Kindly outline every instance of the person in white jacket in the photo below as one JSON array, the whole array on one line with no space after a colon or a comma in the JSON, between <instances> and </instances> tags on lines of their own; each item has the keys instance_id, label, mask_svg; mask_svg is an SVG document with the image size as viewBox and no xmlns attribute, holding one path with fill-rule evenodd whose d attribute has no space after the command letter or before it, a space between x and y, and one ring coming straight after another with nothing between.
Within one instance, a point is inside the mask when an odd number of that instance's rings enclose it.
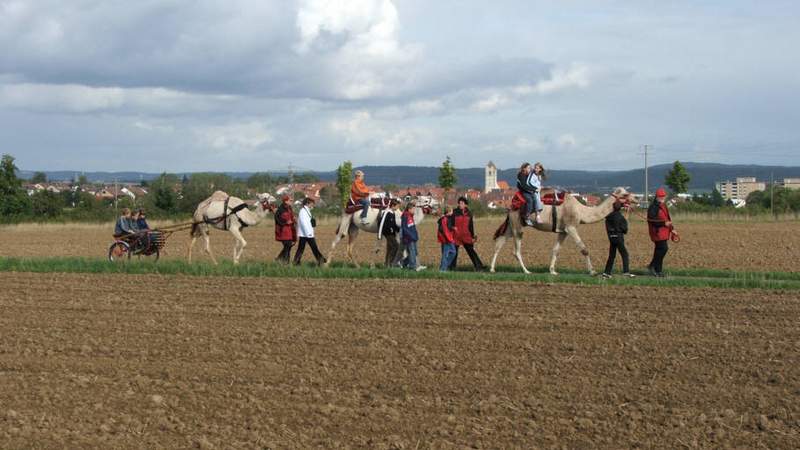
<instances>
[{"instance_id":1,"label":"person in white jacket","mask_svg":"<svg viewBox=\"0 0 800 450\"><path fill-rule=\"evenodd\" d=\"M302 200L302 207L298 213L297 232L299 243L293 261L295 265L299 265L301 261L306 244L308 244L312 251L318 265L325 264L325 258L319 250L315 238L314 230L316 223L311 212L315 203L313 199L307 197Z\"/></svg>"}]
</instances>

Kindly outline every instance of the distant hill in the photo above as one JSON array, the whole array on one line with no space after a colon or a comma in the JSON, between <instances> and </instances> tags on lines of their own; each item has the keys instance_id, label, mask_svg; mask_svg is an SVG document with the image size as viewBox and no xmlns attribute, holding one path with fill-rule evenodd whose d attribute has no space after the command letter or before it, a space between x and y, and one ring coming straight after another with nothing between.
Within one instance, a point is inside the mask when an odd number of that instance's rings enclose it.
<instances>
[{"instance_id":1,"label":"distant hill","mask_svg":"<svg viewBox=\"0 0 800 450\"><path fill-rule=\"evenodd\" d=\"M769 181L771 174L777 180L792 177L800 177L800 167L744 165L731 165L711 163L697 163L687 162L683 163L692 177L689 187L693 190L710 191L716 182L746 176L754 176L760 180ZM546 184L576 191L605 191L617 186L625 186L637 192L643 191L643 169L622 171L549 170ZM438 167L394 166L362 166L357 168L365 171L367 183L373 185L395 184L400 187L430 183L438 184ZM91 182L137 182L156 178L160 174L133 172L83 172ZM484 183L484 168L479 168L457 169L458 186L482 188ZM666 173L670 170L671 164L652 166L649 170L650 190L663 184ZM49 180L70 180L81 172L69 171L45 172ZM513 186L517 168L499 170L497 179L506 181ZM333 171L327 172L314 172L324 181L334 181L336 177ZM224 172L232 177L243 179L253 174L250 172ZM31 178L33 171L19 171L20 178ZM286 175L286 172L269 172L274 175Z\"/></svg>"}]
</instances>

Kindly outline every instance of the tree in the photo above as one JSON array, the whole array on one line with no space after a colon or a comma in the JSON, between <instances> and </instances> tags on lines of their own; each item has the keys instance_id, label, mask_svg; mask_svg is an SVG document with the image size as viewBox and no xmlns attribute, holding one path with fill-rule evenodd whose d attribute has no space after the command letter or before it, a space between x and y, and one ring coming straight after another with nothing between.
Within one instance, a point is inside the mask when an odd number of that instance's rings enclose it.
<instances>
[{"instance_id":1,"label":"tree","mask_svg":"<svg viewBox=\"0 0 800 450\"><path fill-rule=\"evenodd\" d=\"M83 174L81 174L78 178L77 183L79 186L83 186L89 184L88 178Z\"/></svg>"},{"instance_id":2,"label":"tree","mask_svg":"<svg viewBox=\"0 0 800 450\"><path fill-rule=\"evenodd\" d=\"M691 179L690 175L683 165L679 161L675 161L671 170L667 174L665 178L665 183L675 194L687 192L688 188L688 185Z\"/></svg>"},{"instance_id":3,"label":"tree","mask_svg":"<svg viewBox=\"0 0 800 450\"><path fill-rule=\"evenodd\" d=\"M35 184L40 183L46 183L47 181L47 177L45 173L40 171L36 171L30 180L30 182Z\"/></svg>"},{"instance_id":4,"label":"tree","mask_svg":"<svg viewBox=\"0 0 800 450\"><path fill-rule=\"evenodd\" d=\"M31 202L31 211L35 219L36 218L49 218L56 217L60 215L64 206L64 201L62 197L52 192L45 190L34 193L30 198Z\"/></svg>"},{"instance_id":5,"label":"tree","mask_svg":"<svg viewBox=\"0 0 800 450\"><path fill-rule=\"evenodd\" d=\"M247 187L253 189L258 190L262 192L266 192L273 186L275 181L271 175L267 173L255 173L248 177L245 183Z\"/></svg>"},{"instance_id":6,"label":"tree","mask_svg":"<svg viewBox=\"0 0 800 450\"><path fill-rule=\"evenodd\" d=\"M353 169L351 161L344 161L337 169L337 177L336 186L339 193L342 208L345 208L350 195L350 189L352 182L352 171Z\"/></svg>"},{"instance_id":7,"label":"tree","mask_svg":"<svg viewBox=\"0 0 800 450\"><path fill-rule=\"evenodd\" d=\"M0 163L0 216L16 216L29 212L30 200L26 192L22 187L22 181L16 176L17 168L14 163L14 158L10 155L4 154Z\"/></svg>"},{"instance_id":8,"label":"tree","mask_svg":"<svg viewBox=\"0 0 800 450\"><path fill-rule=\"evenodd\" d=\"M154 197L153 206L161 210L169 213L173 213L177 211L177 195L174 189L174 186L177 182L177 177L163 172L160 177L152 181L151 186L150 194Z\"/></svg>"},{"instance_id":9,"label":"tree","mask_svg":"<svg viewBox=\"0 0 800 450\"><path fill-rule=\"evenodd\" d=\"M439 185L447 192L451 189L456 185L457 181L456 171L451 162L451 159L448 155L439 170Z\"/></svg>"},{"instance_id":10,"label":"tree","mask_svg":"<svg viewBox=\"0 0 800 450\"><path fill-rule=\"evenodd\" d=\"M709 202L711 206L718 207L722 207L725 203L725 201L723 197L719 191L715 188L714 188L711 193L710 201Z\"/></svg>"}]
</instances>

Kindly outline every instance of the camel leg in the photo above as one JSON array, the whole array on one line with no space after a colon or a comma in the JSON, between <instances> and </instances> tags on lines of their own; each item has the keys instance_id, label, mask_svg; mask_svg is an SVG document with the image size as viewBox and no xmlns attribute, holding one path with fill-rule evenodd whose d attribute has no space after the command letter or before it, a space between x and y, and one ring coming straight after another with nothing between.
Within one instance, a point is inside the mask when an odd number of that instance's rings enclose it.
<instances>
[{"instance_id":1,"label":"camel leg","mask_svg":"<svg viewBox=\"0 0 800 450\"><path fill-rule=\"evenodd\" d=\"M521 251L522 235L521 233L514 233L513 238L514 236L514 253L522 269L525 274L530 274L531 272L526 268L523 260Z\"/></svg>"},{"instance_id":2,"label":"camel leg","mask_svg":"<svg viewBox=\"0 0 800 450\"><path fill-rule=\"evenodd\" d=\"M239 260L247 243L243 237L239 228L237 227L231 227L230 231L233 235L235 239L233 254L233 261L234 265L239 264Z\"/></svg>"},{"instance_id":3,"label":"camel leg","mask_svg":"<svg viewBox=\"0 0 800 450\"><path fill-rule=\"evenodd\" d=\"M505 244L507 239L512 236L514 232L513 225L510 221L505 232L501 235L496 238L495 243L495 250L491 260L490 269L490 273L495 273L496 267L496 260L499 253ZM506 219L509 220L509 218Z\"/></svg>"},{"instance_id":4,"label":"camel leg","mask_svg":"<svg viewBox=\"0 0 800 450\"><path fill-rule=\"evenodd\" d=\"M188 262L190 265L192 261L192 257L193 249L197 240L197 237L193 234L191 237L190 243L188 248L187 257Z\"/></svg>"},{"instance_id":5,"label":"camel leg","mask_svg":"<svg viewBox=\"0 0 800 450\"><path fill-rule=\"evenodd\" d=\"M203 237L205 242L204 251L207 255L208 254L212 261L214 265L218 265L218 263L216 259L211 250L210 243L210 236L207 230L204 229L202 232Z\"/></svg>"},{"instance_id":6,"label":"camel leg","mask_svg":"<svg viewBox=\"0 0 800 450\"><path fill-rule=\"evenodd\" d=\"M349 261L357 268L359 268L359 264L355 261L353 253L353 249L355 241L358 235L358 228L354 226L351 226L348 231L347 256Z\"/></svg>"},{"instance_id":7,"label":"camel leg","mask_svg":"<svg viewBox=\"0 0 800 450\"><path fill-rule=\"evenodd\" d=\"M496 260L499 253L503 247L505 243L507 238L505 235L501 235L496 239L495 244L495 249L494 253L492 257L490 268L490 273L495 273Z\"/></svg>"},{"instance_id":8,"label":"camel leg","mask_svg":"<svg viewBox=\"0 0 800 450\"><path fill-rule=\"evenodd\" d=\"M567 234L562 232L557 234L557 239L552 250L549 270L550 274L554 275L558 275L558 273L555 269L557 259L560 248L567 236Z\"/></svg>"},{"instance_id":9,"label":"camel leg","mask_svg":"<svg viewBox=\"0 0 800 450\"><path fill-rule=\"evenodd\" d=\"M566 228L565 230L570 237L571 237L578 247L582 255L586 258L587 270L590 275L596 275L592 265L588 248L583 242L577 232L577 227L571 226Z\"/></svg>"},{"instance_id":10,"label":"camel leg","mask_svg":"<svg viewBox=\"0 0 800 450\"><path fill-rule=\"evenodd\" d=\"M337 245L340 241L346 237L348 232L351 216L344 216L339 225L337 233L331 245L331 248L326 259L324 266L328 268L332 260Z\"/></svg>"}]
</instances>

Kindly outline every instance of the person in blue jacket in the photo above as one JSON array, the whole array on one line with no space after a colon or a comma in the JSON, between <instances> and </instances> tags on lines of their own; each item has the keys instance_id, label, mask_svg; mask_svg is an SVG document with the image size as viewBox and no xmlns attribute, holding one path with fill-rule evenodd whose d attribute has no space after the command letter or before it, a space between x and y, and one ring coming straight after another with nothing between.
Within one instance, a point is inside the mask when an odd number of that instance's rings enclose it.
<instances>
[{"instance_id":1,"label":"person in blue jacket","mask_svg":"<svg viewBox=\"0 0 800 450\"><path fill-rule=\"evenodd\" d=\"M409 202L406 206L401 218L401 223L402 241L405 247L408 256L403 260L402 265L405 268L418 271L426 269L426 267L418 264L417 257L417 243L419 239L418 231L415 224L414 217L414 202Z\"/></svg>"}]
</instances>

